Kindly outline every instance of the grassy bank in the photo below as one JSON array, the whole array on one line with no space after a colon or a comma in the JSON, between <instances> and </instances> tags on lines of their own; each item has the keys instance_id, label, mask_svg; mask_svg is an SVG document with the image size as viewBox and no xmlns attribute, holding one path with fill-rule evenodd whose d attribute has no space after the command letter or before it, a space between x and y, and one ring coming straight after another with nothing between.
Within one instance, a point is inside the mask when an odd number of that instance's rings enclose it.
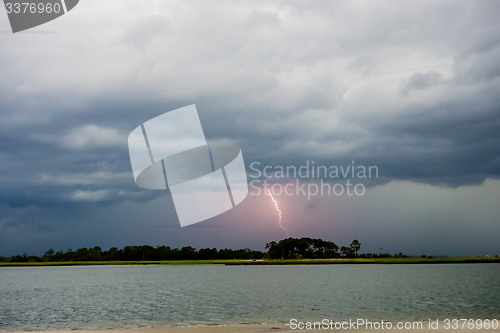
<instances>
[{"instance_id":1,"label":"grassy bank","mask_svg":"<svg viewBox=\"0 0 500 333\"><path fill-rule=\"evenodd\" d=\"M306 265L311 264L315 265L322 264L399 264L435 264L458 263L500 263L500 257L440 257L432 258L410 257L408 258L379 258L367 259L363 258L355 259L347 259L343 258L339 259L310 259L288 260L272 260L239 262L228 263L228 265Z\"/></svg>"},{"instance_id":2,"label":"grassy bank","mask_svg":"<svg viewBox=\"0 0 500 333\"><path fill-rule=\"evenodd\" d=\"M244 262L244 260L174 260L170 261L69 261L47 262L0 262L0 267L4 267L35 266L65 266L100 265L189 265L212 264L230 264Z\"/></svg>"},{"instance_id":3,"label":"grassy bank","mask_svg":"<svg viewBox=\"0 0 500 333\"><path fill-rule=\"evenodd\" d=\"M412 257L408 258L388 258L366 259L310 259L288 260L192 260L160 261L74 261L52 262L0 262L0 267L16 267L53 266L66 266L89 265L192 265L209 264L232 265L303 265L336 264L436 264L459 263L500 263L500 257L441 257L431 258Z\"/></svg>"}]
</instances>

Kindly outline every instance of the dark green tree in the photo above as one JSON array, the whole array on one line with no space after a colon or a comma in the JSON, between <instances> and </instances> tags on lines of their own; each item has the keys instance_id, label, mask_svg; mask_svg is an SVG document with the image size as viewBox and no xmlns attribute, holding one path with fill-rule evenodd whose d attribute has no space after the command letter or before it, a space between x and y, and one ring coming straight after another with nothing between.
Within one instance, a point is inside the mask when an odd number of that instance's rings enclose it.
<instances>
[{"instance_id":1,"label":"dark green tree","mask_svg":"<svg viewBox=\"0 0 500 333\"><path fill-rule=\"evenodd\" d=\"M358 240L354 239L351 244L350 247L350 248L354 253L357 258L358 256L358 252L360 249L361 245Z\"/></svg>"},{"instance_id":2,"label":"dark green tree","mask_svg":"<svg viewBox=\"0 0 500 333\"><path fill-rule=\"evenodd\" d=\"M43 256L43 258L42 256L43 261L53 261L53 257L55 252L54 251L52 248L48 250L47 250Z\"/></svg>"},{"instance_id":3,"label":"dark green tree","mask_svg":"<svg viewBox=\"0 0 500 333\"><path fill-rule=\"evenodd\" d=\"M344 256L345 257L349 258L353 258L355 254L351 247L343 246L341 247L341 251Z\"/></svg>"}]
</instances>

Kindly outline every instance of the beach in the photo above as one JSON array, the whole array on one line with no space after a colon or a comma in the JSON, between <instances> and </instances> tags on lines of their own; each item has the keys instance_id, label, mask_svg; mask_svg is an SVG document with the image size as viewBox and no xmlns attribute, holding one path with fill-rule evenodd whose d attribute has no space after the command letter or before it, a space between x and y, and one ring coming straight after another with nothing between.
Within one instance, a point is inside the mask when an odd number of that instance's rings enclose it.
<instances>
[{"instance_id":1,"label":"beach","mask_svg":"<svg viewBox=\"0 0 500 333\"><path fill-rule=\"evenodd\" d=\"M452 332L456 333L467 332L498 332L500 329L476 329L472 330L466 329L446 329L442 326L437 329L429 329L427 326L422 329L370 329L293 329L288 326L283 324L277 325L238 325L216 326L200 326L176 327L133 328L113 329L95 330L72 330L50 331L44 331L44 333L132 333L220 333L257 333L280 332L290 332L294 331L301 332L357 332L361 333L382 332L394 331L399 332L441 333L448 333Z\"/></svg>"}]
</instances>

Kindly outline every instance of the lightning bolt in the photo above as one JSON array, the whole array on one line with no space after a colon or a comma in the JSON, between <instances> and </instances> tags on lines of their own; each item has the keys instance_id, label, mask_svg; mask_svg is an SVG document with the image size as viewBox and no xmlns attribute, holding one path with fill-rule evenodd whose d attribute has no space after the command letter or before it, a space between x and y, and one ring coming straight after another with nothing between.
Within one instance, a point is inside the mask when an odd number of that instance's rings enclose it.
<instances>
[{"instance_id":1,"label":"lightning bolt","mask_svg":"<svg viewBox=\"0 0 500 333\"><path fill-rule=\"evenodd\" d=\"M285 231L287 237L289 237L288 231L287 230L281 223L282 217L282 213L280 209L279 208L278 203L274 198L272 194L269 189L266 188L267 191L271 198L274 203L277 213L278 211L279 218L279 222L278 220L279 227Z\"/></svg>"}]
</instances>

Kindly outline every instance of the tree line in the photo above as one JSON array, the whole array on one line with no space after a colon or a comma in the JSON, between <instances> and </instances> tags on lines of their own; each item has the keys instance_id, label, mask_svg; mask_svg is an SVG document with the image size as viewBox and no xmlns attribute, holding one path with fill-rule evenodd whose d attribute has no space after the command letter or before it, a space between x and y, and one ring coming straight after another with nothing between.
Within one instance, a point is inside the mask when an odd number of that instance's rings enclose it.
<instances>
[{"instance_id":1,"label":"tree line","mask_svg":"<svg viewBox=\"0 0 500 333\"><path fill-rule=\"evenodd\" d=\"M339 258L406 258L408 256L400 252L396 254L392 255L388 253L383 253L381 248L381 253L359 253L361 248L361 244L358 240L354 239L349 246L339 246L333 242L320 239L304 238L289 238L283 239L278 242L273 241L266 244L267 253L265 255L265 259L316 259Z\"/></svg>"},{"instance_id":2,"label":"tree line","mask_svg":"<svg viewBox=\"0 0 500 333\"><path fill-rule=\"evenodd\" d=\"M125 246L122 250L114 246L105 252L98 246L91 248L80 248L74 251L70 249L56 252L52 249L47 250L43 256L29 256L26 254L12 256L7 258L0 256L0 261L7 262L44 262L75 261L145 261L168 260L206 260L211 259L215 260L222 259L259 259L263 258L265 253L248 249L241 249L237 250L227 249L204 248L197 250L190 246L180 248L172 248L169 246L161 246L153 247L145 244L141 246Z\"/></svg>"},{"instance_id":3,"label":"tree line","mask_svg":"<svg viewBox=\"0 0 500 333\"><path fill-rule=\"evenodd\" d=\"M304 238L286 238L288 239L283 239L278 242L273 241L266 244L267 254L266 252L266 257L270 259L313 259L336 258L344 257L351 258L358 257L358 252L362 246L357 239L353 240L350 246L343 246L339 248L339 246L333 242L320 239Z\"/></svg>"},{"instance_id":4,"label":"tree line","mask_svg":"<svg viewBox=\"0 0 500 333\"><path fill-rule=\"evenodd\" d=\"M25 254L8 257L0 256L0 262L50 262L73 261L147 261L170 260L213 260L236 259L245 260L268 259L313 259L336 258L373 258L396 257L407 257L401 253L393 256L387 253L372 254L374 253L359 254L362 245L357 239L353 240L349 246L339 246L333 242L320 239L304 238L287 238L277 242L273 241L266 244L266 252L257 251L246 248L237 250L229 249L203 248L198 250L190 246L180 248L172 248L165 245L154 247L148 245L136 246L126 246L122 249L113 247L106 251L97 246L89 248L80 248L74 251L70 249L66 251L61 250L56 252L52 249L47 250L42 256L29 256Z\"/></svg>"}]
</instances>

